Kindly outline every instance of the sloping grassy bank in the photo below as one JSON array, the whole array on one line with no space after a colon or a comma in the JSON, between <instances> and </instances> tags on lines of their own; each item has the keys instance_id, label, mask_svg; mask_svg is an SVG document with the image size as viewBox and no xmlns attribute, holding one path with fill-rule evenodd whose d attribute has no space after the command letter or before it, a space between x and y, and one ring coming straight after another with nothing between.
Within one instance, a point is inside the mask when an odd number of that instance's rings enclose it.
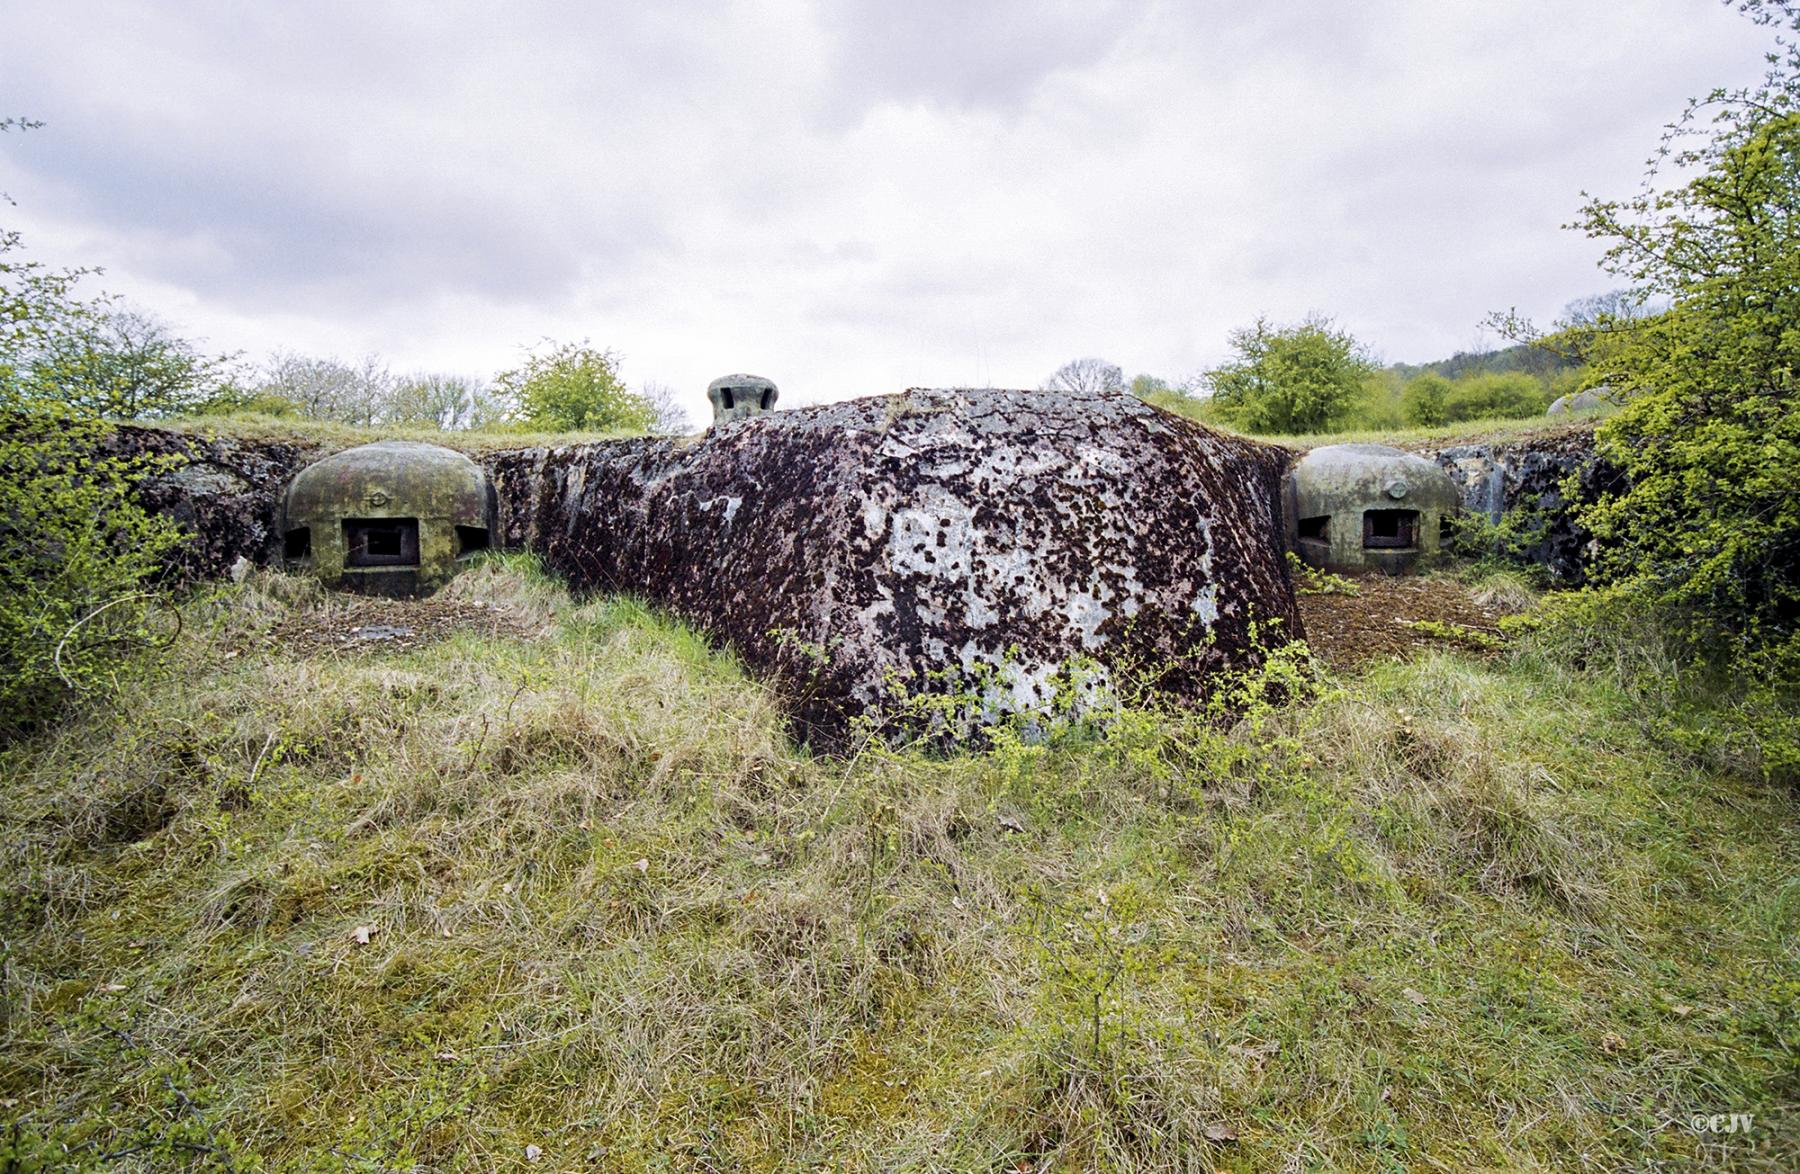
<instances>
[{"instance_id":1,"label":"sloping grassy bank","mask_svg":"<svg viewBox=\"0 0 1800 1174\"><path fill-rule=\"evenodd\" d=\"M1444 655L1387 667L1222 731L1196 716L1131 712L1106 725L948 758L871 747L844 761L813 760L784 741L775 699L699 638L629 601L573 602L518 563L489 563L447 589L536 626L542 638L466 634L413 651L301 655L270 636L328 606L304 581L264 576L191 605L177 670L101 712L2 756L0 1168L553 1169L1607 1169L1669 1161L1786 1169L1795 1157L1800 1033L1800 823L1792 796L1647 744L1637 703L1599 669L1577 675L1524 649L1494 662ZM1749 1134L1696 1135L1691 1116L1754 1113Z\"/></svg>"}]
</instances>

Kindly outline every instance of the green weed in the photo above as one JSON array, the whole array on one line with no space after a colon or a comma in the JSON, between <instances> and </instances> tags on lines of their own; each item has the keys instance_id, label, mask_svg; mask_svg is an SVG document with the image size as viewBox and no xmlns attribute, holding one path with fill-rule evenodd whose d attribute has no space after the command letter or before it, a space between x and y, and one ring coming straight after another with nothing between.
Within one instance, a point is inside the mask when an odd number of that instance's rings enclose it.
<instances>
[{"instance_id":1,"label":"green weed","mask_svg":"<svg viewBox=\"0 0 1800 1174\"><path fill-rule=\"evenodd\" d=\"M271 639L333 606L304 582L265 575L190 604L174 677L0 753L1 1152L14 1168L431 1169L1349 1169L1791 1164L1800 978L1800 829L1791 794L1642 732L1645 705L1594 647L1582 667L1532 634L1487 661L1443 652L1335 682L1293 645L1190 710L1155 706L1127 686L996 728L980 747L869 738L838 759L814 758L789 743L774 695L695 634L633 600L573 601L517 561L494 561L450 588L527 618L535 639L469 633L412 650L302 655ZM1750 1135L1703 1139L1682 1125L1694 1112L1753 1112Z\"/></svg>"}]
</instances>

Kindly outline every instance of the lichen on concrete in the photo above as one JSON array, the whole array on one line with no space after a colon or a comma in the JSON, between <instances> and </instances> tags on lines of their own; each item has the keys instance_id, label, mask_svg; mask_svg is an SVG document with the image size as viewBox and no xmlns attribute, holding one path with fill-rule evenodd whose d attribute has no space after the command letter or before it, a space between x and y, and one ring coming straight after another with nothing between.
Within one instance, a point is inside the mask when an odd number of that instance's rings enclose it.
<instances>
[{"instance_id":1,"label":"lichen on concrete","mask_svg":"<svg viewBox=\"0 0 1800 1174\"><path fill-rule=\"evenodd\" d=\"M490 488L483 470L468 456L442 446L389 439L340 451L303 469L290 484L285 499L283 528L289 538L304 540L304 550L290 550L289 564L317 576L328 586L379 594L409 595L430 592L454 575L460 557L489 547L493 515ZM404 552L397 544L394 558L357 557L359 535L376 528L407 527ZM399 544L403 537L398 531L386 535Z\"/></svg>"},{"instance_id":2,"label":"lichen on concrete","mask_svg":"<svg viewBox=\"0 0 1800 1174\"><path fill-rule=\"evenodd\" d=\"M859 714L886 712L899 684L925 692L980 688L996 712L1045 703L1055 681L1079 664L1091 684L1130 666L1154 666L1162 689L1196 697L1218 670L1252 659L1251 620L1297 622L1277 511L1284 451L1219 434L1119 394L1055 399L1024 391L917 390L756 417L690 442L639 440L501 454L490 459L507 545L531 547L579 587L639 593L733 646L752 667L788 685L805 731L835 738Z\"/></svg>"},{"instance_id":3,"label":"lichen on concrete","mask_svg":"<svg viewBox=\"0 0 1800 1174\"><path fill-rule=\"evenodd\" d=\"M1579 521L1580 508L1624 488L1625 479L1618 469L1597 456L1594 422L1588 421L1547 433L1506 440L1452 445L1427 452L1457 483L1464 516L1495 526L1510 518L1523 535L1521 544L1509 553L1545 568L1558 583L1576 585L1584 582L1594 555L1592 534Z\"/></svg>"},{"instance_id":4,"label":"lichen on concrete","mask_svg":"<svg viewBox=\"0 0 1800 1174\"><path fill-rule=\"evenodd\" d=\"M125 455L157 458L165 467L137 484L134 492L145 508L176 520L186 536L172 554L168 570L175 579L198 580L224 577L240 559L257 566L277 562L281 554L281 499L290 477L319 453L307 444L284 440L249 440L224 436L181 433L140 425L120 425L106 441L107 451Z\"/></svg>"},{"instance_id":5,"label":"lichen on concrete","mask_svg":"<svg viewBox=\"0 0 1800 1174\"><path fill-rule=\"evenodd\" d=\"M1377 569L1390 573L1412 572L1439 555L1444 522L1458 507L1457 486L1433 461L1384 445L1349 443L1314 448L1294 465L1284 486L1283 512L1289 537L1300 557L1312 565L1339 570ZM1393 534L1377 535L1378 522L1395 527Z\"/></svg>"}]
</instances>

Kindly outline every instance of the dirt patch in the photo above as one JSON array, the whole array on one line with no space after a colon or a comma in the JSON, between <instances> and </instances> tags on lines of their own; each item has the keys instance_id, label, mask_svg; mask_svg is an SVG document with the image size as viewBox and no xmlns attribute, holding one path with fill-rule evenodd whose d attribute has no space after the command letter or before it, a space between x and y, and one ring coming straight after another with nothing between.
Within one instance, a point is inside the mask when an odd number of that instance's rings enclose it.
<instances>
[{"instance_id":1,"label":"dirt patch","mask_svg":"<svg viewBox=\"0 0 1800 1174\"><path fill-rule=\"evenodd\" d=\"M480 601L438 599L408 600L330 594L323 606L286 620L272 631L272 639L286 649L306 656L333 653L381 653L412 649L466 630L496 637L534 637L543 631L518 613Z\"/></svg>"},{"instance_id":2,"label":"dirt patch","mask_svg":"<svg viewBox=\"0 0 1800 1174\"><path fill-rule=\"evenodd\" d=\"M1499 611L1478 604L1467 585L1445 576L1394 577L1371 574L1345 577L1355 589L1355 595L1338 592L1299 595L1299 606L1309 646L1336 670L1349 672L1382 658L1407 658L1429 648L1456 647L1473 652L1491 651L1498 638Z\"/></svg>"}]
</instances>

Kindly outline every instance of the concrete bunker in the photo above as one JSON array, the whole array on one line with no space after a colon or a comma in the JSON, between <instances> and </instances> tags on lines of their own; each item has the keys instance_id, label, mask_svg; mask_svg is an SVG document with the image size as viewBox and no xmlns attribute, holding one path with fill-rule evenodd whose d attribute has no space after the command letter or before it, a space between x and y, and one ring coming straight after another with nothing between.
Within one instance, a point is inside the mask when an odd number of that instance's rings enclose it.
<instances>
[{"instance_id":1,"label":"concrete bunker","mask_svg":"<svg viewBox=\"0 0 1800 1174\"><path fill-rule=\"evenodd\" d=\"M340 452L302 469L287 489L283 511L284 557L289 566L310 571L328 586L360 593L402 596L426 594L449 581L462 561L494 544L495 491L479 466L466 455L439 446L407 441L381 441Z\"/></svg>"},{"instance_id":2,"label":"concrete bunker","mask_svg":"<svg viewBox=\"0 0 1800 1174\"><path fill-rule=\"evenodd\" d=\"M1342 444L1313 449L1291 468L1284 483L1283 501L1289 544L1308 565L1338 570L1376 569L1392 574L1408 573L1440 552L1445 520L1460 504L1457 486L1439 465L1427 459L1386 446L1367 444Z\"/></svg>"},{"instance_id":3,"label":"concrete bunker","mask_svg":"<svg viewBox=\"0 0 1800 1174\"><path fill-rule=\"evenodd\" d=\"M739 373L723 376L714 380L708 385L708 397L712 404L715 424L772 411L779 394L777 386L770 379L750 374Z\"/></svg>"}]
</instances>

